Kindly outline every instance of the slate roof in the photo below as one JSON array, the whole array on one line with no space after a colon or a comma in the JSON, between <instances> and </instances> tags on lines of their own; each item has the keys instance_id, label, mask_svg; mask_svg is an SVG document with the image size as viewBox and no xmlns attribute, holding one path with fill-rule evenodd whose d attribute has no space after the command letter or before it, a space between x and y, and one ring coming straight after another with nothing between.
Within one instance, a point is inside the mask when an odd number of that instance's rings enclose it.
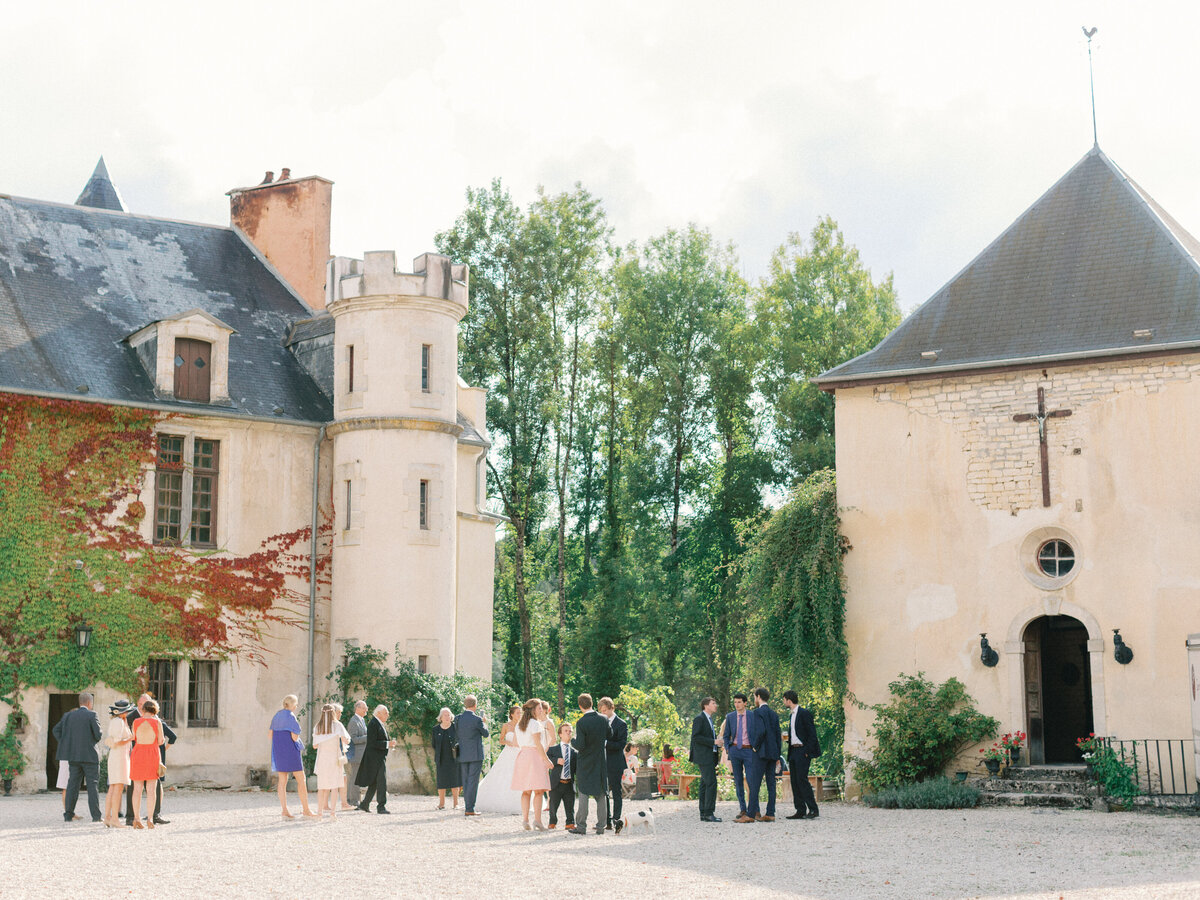
<instances>
[{"instance_id":1,"label":"slate roof","mask_svg":"<svg viewBox=\"0 0 1200 900\"><path fill-rule=\"evenodd\" d=\"M0 195L0 390L59 395L234 416L260 416L312 422L332 421L332 404L282 342L292 323L313 315L232 228L153 218L86 206L63 205ZM146 326L199 307L236 330L229 342L229 405L188 403L157 397L150 377L123 338Z\"/></svg>"},{"instance_id":2,"label":"slate roof","mask_svg":"<svg viewBox=\"0 0 1200 900\"><path fill-rule=\"evenodd\" d=\"M872 350L823 373L816 382L827 390L858 381L925 375L1002 365L1040 365L1054 361L1200 347L1200 244L1096 146L1001 235Z\"/></svg>"}]
</instances>

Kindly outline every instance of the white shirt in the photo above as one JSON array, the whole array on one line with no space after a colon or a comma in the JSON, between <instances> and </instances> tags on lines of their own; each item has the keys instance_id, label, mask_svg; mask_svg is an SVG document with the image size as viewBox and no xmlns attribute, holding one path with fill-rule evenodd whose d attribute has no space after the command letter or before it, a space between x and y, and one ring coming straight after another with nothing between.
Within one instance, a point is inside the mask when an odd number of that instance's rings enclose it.
<instances>
[{"instance_id":1,"label":"white shirt","mask_svg":"<svg viewBox=\"0 0 1200 900\"><path fill-rule=\"evenodd\" d=\"M791 746L802 746L802 742L798 738L796 731L796 723L799 707L798 705L792 708L790 719L789 734L789 738Z\"/></svg>"}]
</instances>

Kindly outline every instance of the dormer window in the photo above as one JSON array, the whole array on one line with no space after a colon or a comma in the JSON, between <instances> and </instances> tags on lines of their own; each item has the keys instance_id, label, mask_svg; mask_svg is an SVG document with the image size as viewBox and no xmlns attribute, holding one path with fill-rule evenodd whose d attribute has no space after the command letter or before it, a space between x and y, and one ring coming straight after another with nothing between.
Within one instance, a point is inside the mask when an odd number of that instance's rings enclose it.
<instances>
[{"instance_id":1,"label":"dormer window","mask_svg":"<svg viewBox=\"0 0 1200 900\"><path fill-rule=\"evenodd\" d=\"M174 342L175 353L174 360L174 395L176 399L207 403L211 395L212 346L209 342L186 338L176 338Z\"/></svg>"},{"instance_id":2,"label":"dormer window","mask_svg":"<svg viewBox=\"0 0 1200 900\"><path fill-rule=\"evenodd\" d=\"M197 403L226 403L229 398L228 374L229 342L235 330L203 310L195 309L172 318L153 322L128 336L125 341L135 352L146 373L153 379L156 394L163 399Z\"/></svg>"}]
</instances>

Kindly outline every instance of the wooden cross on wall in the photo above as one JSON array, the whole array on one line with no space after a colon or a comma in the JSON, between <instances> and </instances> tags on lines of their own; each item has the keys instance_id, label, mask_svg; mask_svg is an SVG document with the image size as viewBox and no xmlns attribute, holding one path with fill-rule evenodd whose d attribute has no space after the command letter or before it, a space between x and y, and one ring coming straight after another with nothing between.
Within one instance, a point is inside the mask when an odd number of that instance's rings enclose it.
<instances>
[{"instance_id":1,"label":"wooden cross on wall","mask_svg":"<svg viewBox=\"0 0 1200 900\"><path fill-rule=\"evenodd\" d=\"M1039 432L1039 449L1041 469L1043 507L1050 507L1050 488L1048 462L1048 449L1046 431L1046 420L1052 418L1062 418L1069 417L1073 412L1068 409L1055 410L1047 412L1045 406L1044 388L1039 386L1037 391L1038 401L1038 408L1037 413L1026 413L1013 415L1013 421L1018 422L1037 421Z\"/></svg>"}]
</instances>

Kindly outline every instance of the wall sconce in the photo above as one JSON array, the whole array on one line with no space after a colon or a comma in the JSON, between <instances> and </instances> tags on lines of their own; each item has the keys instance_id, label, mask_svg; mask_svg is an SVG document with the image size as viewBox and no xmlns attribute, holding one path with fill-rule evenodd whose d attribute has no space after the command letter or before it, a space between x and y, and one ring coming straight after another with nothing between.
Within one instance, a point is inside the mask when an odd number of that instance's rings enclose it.
<instances>
[{"instance_id":1,"label":"wall sconce","mask_svg":"<svg viewBox=\"0 0 1200 900\"><path fill-rule=\"evenodd\" d=\"M1114 645L1114 658L1119 664L1126 665L1131 662L1134 655L1132 650L1124 641L1119 632L1119 629L1113 629L1114 635L1113 641Z\"/></svg>"},{"instance_id":2,"label":"wall sconce","mask_svg":"<svg viewBox=\"0 0 1200 900\"><path fill-rule=\"evenodd\" d=\"M93 628L82 621L75 625L74 632L77 649L82 653L89 648Z\"/></svg>"},{"instance_id":3,"label":"wall sconce","mask_svg":"<svg viewBox=\"0 0 1200 900\"><path fill-rule=\"evenodd\" d=\"M981 662L987 667L995 667L999 660L999 655L989 644L986 633L980 633L980 639L981 652L980 656Z\"/></svg>"}]
</instances>

